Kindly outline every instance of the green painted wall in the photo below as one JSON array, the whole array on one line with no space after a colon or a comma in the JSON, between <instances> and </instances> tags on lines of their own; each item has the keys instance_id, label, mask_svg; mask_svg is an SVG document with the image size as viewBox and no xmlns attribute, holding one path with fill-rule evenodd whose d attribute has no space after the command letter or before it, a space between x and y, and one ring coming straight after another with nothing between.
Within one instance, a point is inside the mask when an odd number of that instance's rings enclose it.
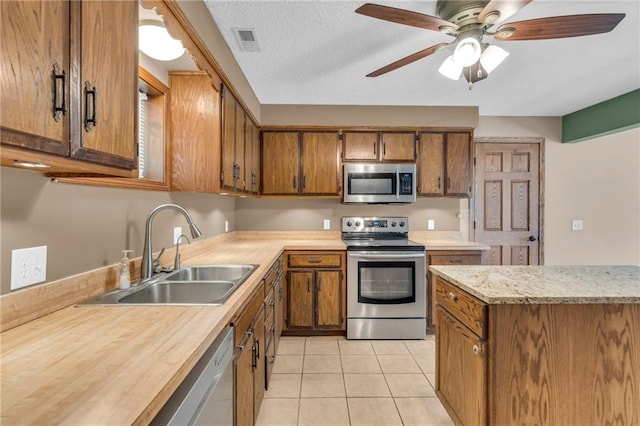
<instances>
[{"instance_id":1,"label":"green painted wall","mask_svg":"<svg viewBox=\"0 0 640 426\"><path fill-rule=\"evenodd\" d=\"M633 91L569 114L562 117L562 143L572 143L579 142L626 130L636 127L640 127L640 88Z\"/></svg>"}]
</instances>

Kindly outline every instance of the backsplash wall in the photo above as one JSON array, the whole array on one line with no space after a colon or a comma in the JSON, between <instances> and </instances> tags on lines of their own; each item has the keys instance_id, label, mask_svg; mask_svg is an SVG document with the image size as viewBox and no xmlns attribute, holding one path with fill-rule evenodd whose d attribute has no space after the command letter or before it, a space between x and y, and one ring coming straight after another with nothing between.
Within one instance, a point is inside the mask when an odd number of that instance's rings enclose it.
<instances>
[{"instance_id":1,"label":"backsplash wall","mask_svg":"<svg viewBox=\"0 0 640 426\"><path fill-rule=\"evenodd\" d=\"M47 245L47 282L118 262L122 249L134 250L131 257L139 257L142 253L146 217L153 208L162 203L176 203L188 210L205 237L224 233L224 220L233 228L235 198L208 194L180 193L111 188L51 182L48 178L36 172L2 167L0 171L1 189L1 207L0 294L10 292L10 266L12 249ZM189 235L186 223L182 215L171 211L163 211L156 216L153 225L153 251L159 251L161 247L172 247L172 227L181 226L184 234Z\"/></svg>"}]
</instances>

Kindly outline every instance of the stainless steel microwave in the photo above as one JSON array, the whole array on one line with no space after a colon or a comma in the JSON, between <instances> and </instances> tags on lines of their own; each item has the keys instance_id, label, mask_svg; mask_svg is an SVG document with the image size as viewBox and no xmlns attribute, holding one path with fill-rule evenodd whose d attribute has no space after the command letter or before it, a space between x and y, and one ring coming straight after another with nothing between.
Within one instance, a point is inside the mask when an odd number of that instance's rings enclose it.
<instances>
[{"instance_id":1,"label":"stainless steel microwave","mask_svg":"<svg viewBox=\"0 0 640 426\"><path fill-rule=\"evenodd\" d=\"M416 201L416 164L369 163L344 163L344 188L343 203L369 203L373 204L410 203Z\"/></svg>"}]
</instances>

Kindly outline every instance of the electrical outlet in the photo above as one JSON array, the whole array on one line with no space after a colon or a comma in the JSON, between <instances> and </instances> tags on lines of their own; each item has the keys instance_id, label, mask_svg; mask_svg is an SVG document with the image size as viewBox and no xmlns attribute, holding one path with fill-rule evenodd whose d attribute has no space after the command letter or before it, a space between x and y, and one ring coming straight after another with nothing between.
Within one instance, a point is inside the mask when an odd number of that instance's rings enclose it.
<instances>
[{"instance_id":1,"label":"electrical outlet","mask_svg":"<svg viewBox=\"0 0 640 426\"><path fill-rule=\"evenodd\" d=\"M330 230L330 219L324 219L323 224L323 229L326 230Z\"/></svg>"},{"instance_id":2,"label":"electrical outlet","mask_svg":"<svg viewBox=\"0 0 640 426\"><path fill-rule=\"evenodd\" d=\"M575 231L583 230L583 221L574 219L573 221L572 219L572 230Z\"/></svg>"},{"instance_id":3,"label":"electrical outlet","mask_svg":"<svg viewBox=\"0 0 640 426\"><path fill-rule=\"evenodd\" d=\"M429 230L434 230L435 228L435 220L433 219L428 219L427 228Z\"/></svg>"},{"instance_id":4,"label":"electrical outlet","mask_svg":"<svg viewBox=\"0 0 640 426\"><path fill-rule=\"evenodd\" d=\"M182 234L182 227L174 227L173 230L173 243L174 245L177 244L178 239Z\"/></svg>"},{"instance_id":5,"label":"electrical outlet","mask_svg":"<svg viewBox=\"0 0 640 426\"><path fill-rule=\"evenodd\" d=\"M224 225L224 231L225 233L229 232L229 224L228 220L225 220Z\"/></svg>"},{"instance_id":6,"label":"electrical outlet","mask_svg":"<svg viewBox=\"0 0 640 426\"><path fill-rule=\"evenodd\" d=\"M12 250L11 273L11 281L10 288L12 290L46 281L47 251L47 246L41 246L30 248Z\"/></svg>"}]
</instances>

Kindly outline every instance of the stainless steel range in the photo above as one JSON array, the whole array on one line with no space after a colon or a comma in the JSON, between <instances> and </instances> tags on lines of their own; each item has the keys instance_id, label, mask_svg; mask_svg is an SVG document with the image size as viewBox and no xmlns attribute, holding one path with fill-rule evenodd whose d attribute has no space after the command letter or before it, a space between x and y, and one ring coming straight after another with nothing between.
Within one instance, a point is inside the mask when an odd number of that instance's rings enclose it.
<instances>
[{"instance_id":1,"label":"stainless steel range","mask_svg":"<svg viewBox=\"0 0 640 426\"><path fill-rule=\"evenodd\" d=\"M425 247L408 239L408 217L342 217L342 238L347 246L347 339L424 339L426 335L426 282Z\"/></svg>"}]
</instances>

